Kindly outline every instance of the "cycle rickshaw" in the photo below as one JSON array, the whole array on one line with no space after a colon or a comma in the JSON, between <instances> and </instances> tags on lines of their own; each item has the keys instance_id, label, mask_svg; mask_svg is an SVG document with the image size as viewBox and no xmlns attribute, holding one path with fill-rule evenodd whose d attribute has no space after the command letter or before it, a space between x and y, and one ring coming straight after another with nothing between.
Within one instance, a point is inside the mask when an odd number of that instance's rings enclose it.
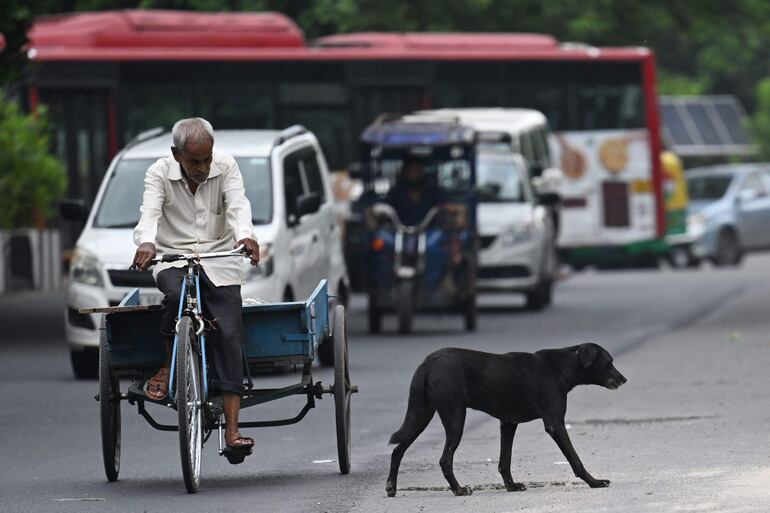
<instances>
[{"instance_id":1,"label":"cycle rickshaw","mask_svg":"<svg viewBox=\"0 0 770 513\"><path fill-rule=\"evenodd\" d=\"M226 456L231 463L241 463L248 453L228 452L223 446L224 417L221 398L209 393L208 372L206 356L206 333L201 312L201 296L198 280L201 259L243 256L239 249L215 253L159 256L154 262L185 261L188 271L183 281L172 358L169 392L166 398L158 402L146 396L143 389L145 382L164 363L165 349L160 331L161 305L139 305L139 289L134 289L115 307L80 309L81 313L103 313L100 329L99 395L103 461L108 481L117 481L120 466L121 444L121 401L137 406L138 412L153 428L164 431L178 431L184 482L188 493L195 493L200 483L202 447L212 433L217 432L220 455ZM241 401L241 409L294 395L304 395L307 403L294 418L239 423L239 428L250 428L289 425L300 421L324 394L334 395L339 470L343 475L350 472L350 397L358 388L350 383L345 306L336 304L331 312L326 280L322 280L307 301L248 305L242 307L245 355L250 372L280 364L292 364L302 367L301 381L289 386L273 389L248 388ZM328 340L334 346L334 383L329 387L313 381L311 370L315 352L321 343ZM147 407L148 403L174 408L179 416L177 425L163 425L153 417ZM131 379L126 391L121 391L121 378Z\"/></svg>"}]
</instances>

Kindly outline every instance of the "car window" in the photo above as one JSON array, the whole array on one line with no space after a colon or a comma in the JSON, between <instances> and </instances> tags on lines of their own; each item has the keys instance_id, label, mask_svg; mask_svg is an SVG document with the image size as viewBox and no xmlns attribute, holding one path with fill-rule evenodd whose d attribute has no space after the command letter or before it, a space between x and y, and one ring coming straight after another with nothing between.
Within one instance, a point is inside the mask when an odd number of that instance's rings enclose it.
<instances>
[{"instance_id":1,"label":"car window","mask_svg":"<svg viewBox=\"0 0 770 513\"><path fill-rule=\"evenodd\" d=\"M260 157L234 157L241 172L244 184L246 196L251 206L252 216L252 222L255 224L269 224L272 220L273 203L272 200L272 178L268 158Z\"/></svg>"},{"instance_id":2,"label":"car window","mask_svg":"<svg viewBox=\"0 0 770 513\"><path fill-rule=\"evenodd\" d=\"M147 170L157 159L121 159L116 166L109 180L95 216L93 226L99 228L134 228L139 220L144 188L144 181ZM264 158L239 157L235 158L242 173L246 195L251 205L253 224L266 224L272 220L272 183L268 161Z\"/></svg>"},{"instance_id":3,"label":"car window","mask_svg":"<svg viewBox=\"0 0 770 513\"><path fill-rule=\"evenodd\" d=\"M762 182L757 173L749 173L745 178L741 186L740 191L749 190L754 191L757 197L765 196L767 192Z\"/></svg>"},{"instance_id":4,"label":"car window","mask_svg":"<svg viewBox=\"0 0 770 513\"><path fill-rule=\"evenodd\" d=\"M326 201L326 196L324 186L318 161L317 155L314 149L311 149L301 152L300 163L301 169L304 176L308 193L316 193L320 194L322 204Z\"/></svg>"},{"instance_id":5,"label":"car window","mask_svg":"<svg viewBox=\"0 0 770 513\"><path fill-rule=\"evenodd\" d=\"M530 165L534 164L536 161L533 148L531 139L530 138L530 134L525 132L521 134L520 138L521 152L522 156L527 160Z\"/></svg>"},{"instance_id":6,"label":"car window","mask_svg":"<svg viewBox=\"0 0 770 513\"><path fill-rule=\"evenodd\" d=\"M478 201L483 202L527 202L527 197L522 177L526 176L526 170L520 168L515 159L507 157L479 154L477 164L477 183Z\"/></svg>"},{"instance_id":7,"label":"car window","mask_svg":"<svg viewBox=\"0 0 770 513\"><path fill-rule=\"evenodd\" d=\"M712 175L706 176L687 177L687 183L688 195L691 200L718 200L725 194L732 180L732 175Z\"/></svg>"},{"instance_id":8,"label":"car window","mask_svg":"<svg viewBox=\"0 0 770 513\"><path fill-rule=\"evenodd\" d=\"M107 184L105 192L100 202L94 221L93 226L101 228L134 228L139 220L144 188L144 180L147 170L156 159L121 159L118 163Z\"/></svg>"},{"instance_id":9,"label":"car window","mask_svg":"<svg viewBox=\"0 0 770 513\"><path fill-rule=\"evenodd\" d=\"M284 159L283 165L284 185L284 192L286 211L286 215L288 220L296 219L296 210L297 200L303 193L304 189L302 181L302 176L300 172L300 155L296 153L288 155Z\"/></svg>"}]
</instances>

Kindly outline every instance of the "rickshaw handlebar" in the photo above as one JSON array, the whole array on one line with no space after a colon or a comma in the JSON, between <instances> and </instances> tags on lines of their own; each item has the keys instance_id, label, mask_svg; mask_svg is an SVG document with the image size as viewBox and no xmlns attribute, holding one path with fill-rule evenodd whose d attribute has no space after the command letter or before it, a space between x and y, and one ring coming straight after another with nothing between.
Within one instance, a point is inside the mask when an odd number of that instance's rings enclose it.
<instances>
[{"instance_id":1,"label":"rickshaw handlebar","mask_svg":"<svg viewBox=\"0 0 770 513\"><path fill-rule=\"evenodd\" d=\"M220 252L200 253L176 254L163 254L151 260L151 264L156 264L162 262L166 262L187 261L234 256L240 256L244 257L248 256L244 251L245 247L243 244L232 250Z\"/></svg>"},{"instance_id":2,"label":"rickshaw handlebar","mask_svg":"<svg viewBox=\"0 0 770 513\"><path fill-rule=\"evenodd\" d=\"M419 233L425 231L441 208L438 205L431 208L420 223L414 226L405 226L400 220L395 210L392 206L385 203L378 203L373 206L373 211L375 215L383 215L390 218L397 230L403 232L411 234Z\"/></svg>"}]
</instances>

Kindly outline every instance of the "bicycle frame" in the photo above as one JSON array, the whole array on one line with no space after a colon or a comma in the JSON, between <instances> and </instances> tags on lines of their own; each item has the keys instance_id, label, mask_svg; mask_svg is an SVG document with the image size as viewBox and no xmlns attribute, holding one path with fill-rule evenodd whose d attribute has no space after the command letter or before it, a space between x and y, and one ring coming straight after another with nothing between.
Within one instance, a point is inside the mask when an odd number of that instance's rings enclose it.
<instances>
[{"instance_id":1,"label":"bicycle frame","mask_svg":"<svg viewBox=\"0 0 770 513\"><path fill-rule=\"evenodd\" d=\"M201 267L200 260L207 258L216 258L230 256L245 256L242 252L244 247L240 246L233 251L183 255L179 254L164 255L153 259L153 263L162 262L169 262L185 260L187 264L187 273L182 283L176 319L175 331L172 354L168 390L169 398L175 400L174 383L176 362L179 337L178 325L183 316L189 316L195 325L195 333L198 344L198 351L201 357L201 363L203 390L202 400L206 402L208 398L208 375L206 351L206 337L204 333L204 322L202 316L202 305L200 293L200 273Z\"/></svg>"}]
</instances>

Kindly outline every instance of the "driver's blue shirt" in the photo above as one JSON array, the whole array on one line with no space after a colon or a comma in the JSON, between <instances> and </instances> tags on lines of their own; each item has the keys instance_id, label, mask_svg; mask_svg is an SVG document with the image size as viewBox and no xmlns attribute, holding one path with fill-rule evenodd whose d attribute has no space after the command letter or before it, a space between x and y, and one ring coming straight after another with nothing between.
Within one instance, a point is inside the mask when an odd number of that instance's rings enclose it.
<instances>
[{"instance_id":1,"label":"driver's blue shirt","mask_svg":"<svg viewBox=\"0 0 770 513\"><path fill-rule=\"evenodd\" d=\"M392 206L395 210L402 224L409 226L417 226L425 217L430 209L445 202L446 198L443 192L440 188L429 185L424 185L419 201L413 202L408 193L407 187L400 183L390 189L384 201Z\"/></svg>"}]
</instances>

